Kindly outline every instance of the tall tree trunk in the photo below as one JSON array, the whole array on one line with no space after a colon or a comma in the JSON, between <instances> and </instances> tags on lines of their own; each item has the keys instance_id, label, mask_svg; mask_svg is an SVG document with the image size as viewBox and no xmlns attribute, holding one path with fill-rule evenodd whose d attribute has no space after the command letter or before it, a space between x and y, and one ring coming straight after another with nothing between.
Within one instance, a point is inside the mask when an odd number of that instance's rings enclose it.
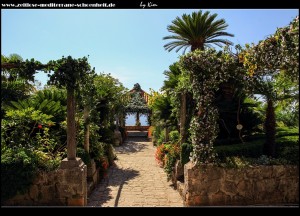
<instances>
[{"instance_id":1,"label":"tall tree trunk","mask_svg":"<svg viewBox=\"0 0 300 216\"><path fill-rule=\"evenodd\" d=\"M76 134L75 115L75 102L74 89L68 89L67 92L67 156L68 160L75 160L76 158Z\"/></svg>"},{"instance_id":2,"label":"tall tree trunk","mask_svg":"<svg viewBox=\"0 0 300 216\"><path fill-rule=\"evenodd\" d=\"M187 113L186 106L186 97L187 97L186 93L182 93L181 95L181 99L180 116L180 144L182 144L186 142L186 113Z\"/></svg>"},{"instance_id":3,"label":"tall tree trunk","mask_svg":"<svg viewBox=\"0 0 300 216\"><path fill-rule=\"evenodd\" d=\"M276 128L275 111L273 102L274 101L269 98L267 100L266 119L264 124L266 136L266 141L264 145L264 154L268 156L275 157L276 149L275 134L276 136Z\"/></svg>"},{"instance_id":4,"label":"tall tree trunk","mask_svg":"<svg viewBox=\"0 0 300 216\"><path fill-rule=\"evenodd\" d=\"M89 122L89 111L90 113L88 106L85 106L84 109L84 136L84 148L87 154L88 152L89 154L89 140L90 130L89 125L90 127Z\"/></svg>"},{"instance_id":5,"label":"tall tree trunk","mask_svg":"<svg viewBox=\"0 0 300 216\"><path fill-rule=\"evenodd\" d=\"M169 140L169 129L167 125L166 125L164 130L165 134L165 142L168 142Z\"/></svg>"}]
</instances>

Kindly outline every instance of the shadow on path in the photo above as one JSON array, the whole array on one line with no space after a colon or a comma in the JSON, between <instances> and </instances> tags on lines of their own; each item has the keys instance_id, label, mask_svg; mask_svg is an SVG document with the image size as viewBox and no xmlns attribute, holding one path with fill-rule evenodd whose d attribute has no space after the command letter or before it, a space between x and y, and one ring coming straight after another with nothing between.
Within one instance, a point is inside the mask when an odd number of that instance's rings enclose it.
<instances>
[{"instance_id":1,"label":"shadow on path","mask_svg":"<svg viewBox=\"0 0 300 216\"><path fill-rule=\"evenodd\" d=\"M143 137L129 137L124 143L123 145L116 147L115 148L116 153L119 154L129 154L137 152L144 150L147 146L148 145L144 143L149 141L147 138Z\"/></svg>"},{"instance_id":2,"label":"shadow on path","mask_svg":"<svg viewBox=\"0 0 300 216\"><path fill-rule=\"evenodd\" d=\"M117 159L114 164L108 169L107 176L101 180L97 187L88 198L88 206L97 207L139 206L183 206L182 200L178 192L172 188L164 171L157 164L154 157L156 147L145 137L129 137L122 146L115 147L115 151L117 155Z\"/></svg>"},{"instance_id":3,"label":"shadow on path","mask_svg":"<svg viewBox=\"0 0 300 216\"><path fill-rule=\"evenodd\" d=\"M128 181L134 178L139 175L139 171L131 169L127 169L119 168L117 164L114 163L109 169L107 174L101 181L96 189L92 193L88 199L88 206L101 206L106 203L110 201L111 199L115 199L114 207L117 207L119 202L120 197L124 184L127 184ZM139 142L148 141L147 138L141 137L130 137L125 141L123 145L115 148L117 154L129 154L143 150L147 145ZM118 187L117 193L115 198L112 195L112 188Z\"/></svg>"},{"instance_id":4,"label":"shadow on path","mask_svg":"<svg viewBox=\"0 0 300 216\"><path fill-rule=\"evenodd\" d=\"M124 184L127 184L128 181L134 178L139 175L139 172L135 170L129 169L119 169L115 163L114 165L110 167L107 176L103 178L98 186L89 197L89 201L88 206L101 206L106 203L110 201L111 199L115 199L114 207L118 206L118 204L122 189ZM112 191L115 187L119 187L117 193L115 197L112 196Z\"/></svg>"}]
</instances>

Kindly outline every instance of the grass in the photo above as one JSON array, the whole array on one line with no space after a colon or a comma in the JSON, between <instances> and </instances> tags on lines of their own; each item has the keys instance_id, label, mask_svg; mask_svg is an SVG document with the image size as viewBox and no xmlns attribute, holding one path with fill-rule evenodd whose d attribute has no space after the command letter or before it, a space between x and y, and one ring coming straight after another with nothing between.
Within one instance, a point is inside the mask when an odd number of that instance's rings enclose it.
<instances>
[{"instance_id":1,"label":"grass","mask_svg":"<svg viewBox=\"0 0 300 216\"><path fill-rule=\"evenodd\" d=\"M259 158L263 153L263 148L265 140L264 135L260 134L251 138L247 141L243 143L229 145L215 146L215 149L218 155L219 159L224 161L228 157L232 157L237 156L242 157ZM278 156L295 163L299 164L299 128L277 128L276 137L277 152Z\"/></svg>"}]
</instances>

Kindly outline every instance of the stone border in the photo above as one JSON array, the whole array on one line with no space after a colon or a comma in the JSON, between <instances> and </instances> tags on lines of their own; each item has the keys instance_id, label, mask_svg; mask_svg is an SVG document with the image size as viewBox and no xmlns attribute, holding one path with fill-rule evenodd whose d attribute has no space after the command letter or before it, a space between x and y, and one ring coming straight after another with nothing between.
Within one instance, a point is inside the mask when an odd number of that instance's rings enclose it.
<instances>
[{"instance_id":1,"label":"stone border","mask_svg":"<svg viewBox=\"0 0 300 216\"><path fill-rule=\"evenodd\" d=\"M68 160L66 159L62 160L61 164L59 169L51 172L42 172L37 175L34 180L33 183L25 194L19 194L3 203L3 206L87 206L87 167L80 158L76 158L76 160Z\"/></svg>"},{"instance_id":2,"label":"stone border","mask_svg":"<svg viewBox=\"0 0 300 216\"><path fill-rule=\"evenodd\" d=\"M232 168L224 168L211 165L204 165L197 167L190 162L184 165L184 182L177 181L176 183L177 189L182 197L186 206L216 206L233 205L237 206L254 205L272 205L299 204L299 166L293 166L276 165L270 166L255 166L238 169Z\"/></svg>"}]
</instances>

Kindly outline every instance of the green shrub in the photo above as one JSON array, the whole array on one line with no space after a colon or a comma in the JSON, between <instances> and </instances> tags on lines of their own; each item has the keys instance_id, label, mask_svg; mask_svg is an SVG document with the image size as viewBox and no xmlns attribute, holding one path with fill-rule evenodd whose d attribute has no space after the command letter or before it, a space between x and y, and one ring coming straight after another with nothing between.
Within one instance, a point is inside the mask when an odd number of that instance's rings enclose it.
<instances>
[{"instance_id":1,"label":"green shrub","mask_svg":"<svg viewBox=\"0 0 300 216\"><path fill-rule=\"evenodd\" d=\"M279 154L279 158L285 159L286 160L291 164L299 165L299 144L294 146L289 146L282 148Z\"/></svg>"},{"instance_id":2,"label":"green shrub","mask_svg":"<svg viewBox=\"0 0 300 216\"><path fill-rule=\"evenodd\" d=\"M98 131L99 136L100 136L99 140L100 142L109 143L113 143L114 139L114 131L108 128L100 128Z\"/></svg>"},{"instance_id":3,"label":"green shrub","mask_svg":"<svg viewBox=\"0 0 300 216\"><path fill-rule=\"evenodd\" d=\"M159 145L160 145L165 142L165 131L163 130L161 130L158 138L156 144Z\"/></svg>"},{"instance_id":4,"label":"green shrub","mask_svg":"<svg viewBox=\"0 0 300 216\"><path fill-rule=\"evenodd\" d=\"M169 133L170 142L173 143L177 143L179 140L180 135L178 131L176 130L172 131Z\"/></svg>"},{"instance_id":5,"label":"green shrub","mask_svg":"<svg viewBox=\"0 0 300 216\"><path fill-rule=\"evenodd\" d=\"M14 196L18 193L23 194L30 186L37 171L37 163L36 159L32 153L32 151L22 148L20 148L15 150L9 149L2 150L1 159L1 201L4 201Z\"/></svg>"},{"instance_id":6,"label":"green shrub","mask_svg":"<svg viewBox=\"0 0 300 216\"><path fill-rule=\"evenodd\" d=\"M286 160L280 159L269 157L265 155L262 155L258 158L252 159L254 158L252 158L248 160L252 163L250 164L259 165L276 165L287 164L287 161Z\"/></svg>"},{"instance_id":7,"label":"green shrub","mask_svg":"<svg viewBox=\"0 0 300 216\"><path fill-rule=\"evenodd\" d=\"M58 168L61 162L62 158L64 158L62 153L55 154L55 155L43 152L43 151L38 150L34 150L33 152L33 156L36 157L36 161L38 170L46 171L50 171L54 170Z\"/></svg>"},{"instance_id":8,"label":"green shrub","mask_svg":"<svg viewBox=\"0 0 300 216\"><path fill-rule=\"evenodd\" d=\"M99 159L101 160L95 160L96 166L98 168L99 168L100 179L101 178L105 177L107 171L109 167L109 164L107 156L104 156Z\"/></svg>"},{"instance_id":9,"label":"green shrub","mask_svg":"<svg viewBox=\"0 0 300 216\"><path fill-rule=\"evenodd\" d=\"M29 188L31 184L38 171L51 171L57 169L59 166L62 158L59 154L55 155L49 154L40 150L32 148L28 148L18 147L11 148L6 146L2 146L1 151L1 200L5 200L14 196L18 193L23 193Z\"/></svg>"},{"instance_id":10,"label":"green shrub","mask_svg":"<svg viewBox=\"0 0 300 216\"><path fill-rule=\"evenodd\" d=\"M167 174L168 179L170 179L172 174L173 168L175 165L176 161L179 157L180 156L170 155L172 154L167 154L166 160L165 163L164 170Z\"/></svg>"},{"instance_id":11,"label":"green shrub","mask_svg":"<svg viewBox=\"0 0 300 216\"><path fill-rule=\"evenodd\" d=\"M260 139L252 142L248 142L232 145L218 146L214 146L220 160L224 162L226 157L234 157L234 156L254 158L258 158L263 155L263 147L264 139ZM277 153L277 158L283 163L295 164L299 164L299 136L284 136L282 133L282 136L276 139ZM279 163L277 160L273 163Z\"/></svg>"},{"instance_id":12,"label":"green shrub","mask_svg":"<svg viewBox=\"0 0 300 216\"><path fill-rule=\"evenodd\" d=\"M281 110L276 112L276 117L277 125L289 126L293 127L291 126L299 125L299 107L297 112L297 108L291 109L290 109L286 107L285 110L286 111Z\"/></svg>"},{"instance_id":13,"label":"green shrub","mask_svg":"<svg viewBox=\"0 0 300 216\"><path fill-rule=\"evenodd\" d=\"M179 144L165 144L166 154L166 159L164 169L167 174L168 178L169 179L170 179L173 169L174 165L175 167L176 159L177 161L180 157L180 148Z\"/></svg>"},{"instance_id":14,"label":"green shrub","mask_svg":"<svg viewBox=\"0 0 300 216\"><path fill-rule=\"evenodd\" d=\"M281 165L288 164L290 163L286 160L281 158L272 158L265 155L262 155L258 158L248 158L236 156L232 157L226 157L224 161L218 164L219 166L229 168L238 168L236 169L247 167L253 165Z\"/></svg>"},{"instance_id":15,"label":"green shrub","mask_svg":"<svg viewBox=\"0 0 300 216\"><path fill-rule=\"evenodd\" d=\"M167 152L167 151L164 144L162 144L158 146L157 145L155 155L155 160L158 162L156 163L163 164L164 162L164 158Z\"/></svg>"},{"instance_id":16,"label":"green shrub","mask_svg":"<svg viewBox=\"0 0 300 216\"><path fill-rule=\"evenodd\" d=\"M291 146L293 146L299 144L299 136L283 136L285 137L281 137L276 139L276 143L278 147Z\"/></svg>"},{"instance_id":17,"label":"green shrub","mask_svg":"<svg viewBox=\"0 0 300 216\"><path fill-rule=\"evenodd\" d=\"M106 144L105 148L105 152L107 156L109 164L109 165L113 165L114 161L117 157L115 153L115 152L114 148L112 144Z\"/></svg>"},{"instance_id":18,"label":"green shrub","mask_svg":"<svg viewBox=\"0 0 300 216\"><path fill-rule=\"evenodd\" d=\"M10 147L21 146L40 145L35 138L36 134L43 132L44 128L51 124L55 124L50 120L52 116L44 114L39 111L32 108L28 108L21 110L7 110L5 118L1 122L1 129L4 131L1 134L1 138Z\"/></svg>"},{"instance_id":19,"label":"green shrub","mask_svg":"<svg viewBox=\"0 0 300 216\"><path fill-rule=\"evenodd\" d=\"M241 143L241 140L238 138L227 138L225 139L217 139L214 144L214 146L217 146L230 145Z\"/></svg>"},{"instance_id":20,"label":"green shrub","mask_svg":"<svg viewBox=\"0 0 300 216\"><path fill-rule=\"evenodd\" d=\"M188 143L183 143L181 146L181 161L182 165L183 165L189 162L190 161L189 156L190 158L190 154L193 150L192 144Z\"/></svg>"},{"instance_id":21,"label":"green shrub","mask_svg":"<svg viewBox=\"0 0 300 216\"><path fill-rule=\"evenodd\" d=\"M25 109L7 110L5 117L1 122L1 182L2 186L1 195L2 199L7 199L17 194L18 192L22 193L30 186L34 177L39 170L46 171L50 171L58 168L65 149L64 146L59 145L58 138L55 137L57 134L55 129L53 130L55 123L50 120L52 116L43 113L30 107Z\"/></svg>"},{"instance_id":22,"label":"green shrub","mask_svg":"<svg viewBox=\"0 0 300 216\"><path fill-rule=\"evenodd\" d=\"M79 147L77 149L77 157L80 157L82 160L86 165L90 165L91 163L91 158L90 154L86 152L83 148Z\"/></svg>"},{"instance_id":23,"label":"green shrub","mask_svg":"<svg viewBox=\"0 0 300 216\"><path fill-rule=\"evenodd\" d=\"M100 158L104 156L105 152L105 149L104 148L106 144L101 142L95 142L90 145L90 152L91 158L95 159L96 160L100 160Z\"/></svg>"},{"instance_id":24,"label":"green shrub","mask_svg":"<svg viewBox=\"0 0 300 216\"><path fill-rule=\"evenodd\" d=\"M154 145L158 145L162 143L158 143L158 140L160 136L162 128L159 126L155 126L152 133L152 140Z\"/></svg>"},{"instance_id":25,"label":"green shrub","mask_svg":"<svg viewBox=\"0 0 300 216\"><path fill-rule=\"evenodd\" d=\"M246 136L244 140L246 142L258 141L257 140L265 139L265 137L266 137L264 133L255 133L257 134L253 134L249 136Z\"/></svg>"},{"instance_id":26,"label":"green shrub","mask_svg":"<svg viewBox=\"0 0 300 216\"><path fill-rule=\"evenodd\" d=\"M293 128L285 127L279 127L281 128L276 128L276 138L287 136L299 136L299 128L297 127L291 127Z\"/></svg>"},{"instance_id":27,"label":"green shrub","mask_svg":"<svg viewBox=\"0 0 300 216\"><path fill-rule=\"evenodd\" d=\"M244 143L232 145L222 146L217 146L216 145L215 150L218 155L218 158L222 161L224 161L226 157L241 156L248 157L252 157L256 158L263 154L263 140L258 140L260 141L257 141L249 143Z\"/></svg>"},{"instance_id":28,"label":"green shrub","mask_svg":"<svg viewBox=\"0 0 300 216\"><path fill-rule=\"evenodd\" d=\"M236 157L226 157L225 159L225 163L219 165L223 166L221 167L232 168L237 168L237 169L246 167L250 165L250 163L246 158L242 157L238 157L234 156Z\"/></svg>"},{"instance_id":29,"label":"green shrub","mask_svg":"<svg viewBox=\"0 0 300 216\"><path fill-rule=\"evenodd\" d=\"M278 148L278 157L283 159L287 161L291 164L295 164L299 165L299 136L287 136L277 139L276 141Z\"/></svg>"},{"instance_id":30,"label":"green shrub","mask_svg":"<svg viewBox=\"0 0 300 216\"><path fill-rule=\"evenodd\" d=\"M299 129L294 127L294 128L283 127L279 127L277 128L276 129L276 138L279 138L289 136L298 136L299 134ZM230 145L235 144L241 143L241 140L237 138L231 138L229 139L217 139L214 144L214 146ZM263 133L257 133L255 134L249 135L244 137L243 140L246 142L250 142L265 139L265 134ZM276 139L276 143L278 140L279 139Z\"/></svg>"}]
</instances>

